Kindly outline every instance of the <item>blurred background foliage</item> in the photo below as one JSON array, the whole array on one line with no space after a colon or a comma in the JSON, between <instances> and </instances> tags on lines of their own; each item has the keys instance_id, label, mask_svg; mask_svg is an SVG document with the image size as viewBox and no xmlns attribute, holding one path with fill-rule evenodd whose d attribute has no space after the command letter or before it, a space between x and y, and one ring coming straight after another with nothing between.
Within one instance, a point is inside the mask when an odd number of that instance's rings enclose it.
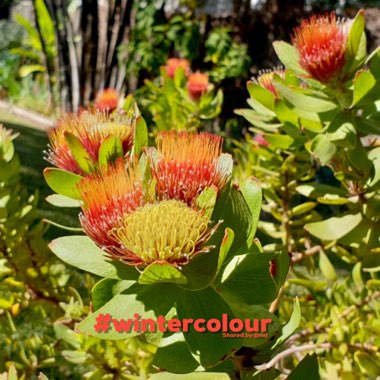
<instances>
[{"instance_id":1,"label":"blurred background foliage","mask_svg":"<svg viewBox=\"0 0 380 380\"><path fill-rule=\"evenodd\" d=\"M114 0L107 2L84 0L61 1L57 0L3 0L0 4L0 99L53 118L63 110L72 111L93 102L99 90L110 87L116 89L121 96L133 94L153 134L162 127L156 122L158 113L166 121L183 111L183 120L193 117L190 128L222 133L225 138L225 149L234 153L236 178L258 177L263 187L264 197L259 239L266 250L285 248L292 253L293 268L281 303L274 308L283 321L291 315L294 295L300 297L302 318L300 330L288 342L289 346L331 344L318 349L322 377L326 379L374 379L380 375L379 365L374 358L379 346L379 284L376 275L362 272L361 264L350 249L333 248L333 255L327 255L324 249L303 230L303 225L339 214L345 206L322 204L296 189L312 180L338 189L339 185L331 170L312 159L302 144L290 149L273 145L267 146L255 138L252 123L235 114L234 110L246 107L246 81L260 71L280 64L271 45L274 40L288 40L293 27L310 14L335 9L340 16L352 17L360 7L366 8L367 32L370 51L380 44L380 3L372 1L312 0L157 1ZM42 151L46 145L46 133L20 126L14 121L6 124L22 134L14 141L16 152L12 149L11 137L2 130L0 142L0 371L9 371L9 379L16 378L11 363L15 365L20 379L37 379L42 371L48 379L129 379L146 378L156 347L138 338L120 342L103 341L75 334L74 324L88 314L90 294L95 278L56 262L45 241L61 233L55 226L47 230L42 218L52 219L75 228L78 220L68 211L53 211L43 199L49 193L42 178ZM213 112L201 120L201 111L190 102L183 108L180 103L173 107L180 85L166 93L161 84L162 68L170 57L187 58L191 63L191 69L207 73L213 86ZM283 373L288 373L304 356L296 352L281 362Z\"/></svg>"}]
</instances>

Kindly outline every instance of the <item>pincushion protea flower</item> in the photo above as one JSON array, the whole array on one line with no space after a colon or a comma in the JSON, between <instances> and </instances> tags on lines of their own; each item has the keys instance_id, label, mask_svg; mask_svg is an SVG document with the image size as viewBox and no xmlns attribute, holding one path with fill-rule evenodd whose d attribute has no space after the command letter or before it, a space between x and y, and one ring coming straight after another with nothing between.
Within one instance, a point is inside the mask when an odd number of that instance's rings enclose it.
<instances>
[{"instance_id":1,"label":"pincushion protea flower","mask_svg":"<svg viewBox=\"0 0 380 380\"><path fill-rule=\"evenodd\" d=\"M118 106L119 100L119 95L117 91L111 88L107 88L97 94L95 101L95 108L102 111L107 111L111 112L115 110Z\"/></svg>"},{"instance_id":2,"label":"pincushion protea flower","mask_svg":"<svg viewBox=\"0 0 380 380\"><path fill-rule=\"evenodd\" d=\"M192 204L196 197L207 187L215 186L218 190L222 188L227 181L229 174L224 172L220 165L221 153L223 138L207 133L199 133L199 134L184 132L166 131L158 134L157 139L158 160L152 164L153 168L153 174L157 181L156 189L159 199L175 199L183 201L188 204Z\"/></svg>"},{"instance_id":3,"label":"pincushion protea flower","mask_svg":"<svg viewBox=\"0 0 380 380\"><path fill-rule=\"evenodd\" d=\"M124 217L138 208L143 205L143 194L141 182L137 176L133 164L125 169L125 162L120 158L114 166L110 166L108 169L104 168L100 171L83 178L78 185L78 190L81 196L83 203L80 218L80 222L86 233L89 236L102 248L115 245L114 240L109 237L109 232L120 224L121 226Z\"/></svg>"},{"instance_id":4,"label":"pincushion protea flower","mask_svg":"<svg viewBox=\"0 0 380 380\"><path fill-rule=\"evenodd\" d=\"M153 204L147 204L125 217L122 226L113 229L109 235L121 246L110 251L112 256L130 265L148 265L155 262L165 262L177 266L187 264L190 259L197 254L208 251L211 247L204 245L210 237L214 229L209 229L209 218L203 213L189 207L181 201L173 200L168 200Z\"/></svg>"},{"instance_id":5,"label":"pincushion protea flower","mask_svg":"<svg viewBox=\"0 0 380 380\"><path fill-rule=\"evenodd\" d=\"M175 71L179 68L183 68L185 72L185 75L188 75L190 71L190 64L188 60L186 59L174 58L169 58L165 67L167 73L169 77L174 78Z\"/></svg>"},{"instance_id":6,"label":"pincushion protea flower","mask_svg":"<svg viewBox=\"0 0 380 380\"><path fill-rule=\"evenodd\" d=\"M78 138L81 143L88 153L94 164L96 164L98 160L99 147L105 139L111 135L115 135L121 139L124 153L128 153L132 146L133 140L133 130L130 119L118 114L112 116L107 113L92 109L82 111L77 114L65 114L58 120L55 126L48 132L49 142L49 148L47 160L59 168L78 174L84 174L82 170L74 158L65 137L65 133L69 132Z\"/></svg>"},{"instance_id":7,"label":"pincushion protea flower","mask_svg":"<svg viewBox=\"0 0 380 380\"><path fill-rule=\"evenodd\" d=\"M190 95L193 99L199 99L203 93L207 91L209 84L208 75L203 73L197 72L190 75L189 75L187 84L187 88Z\"/></svg>"},{"instance_id":8,"label":"pincushion protea flower","mask_svg":"<svg viewBox=\"0 0 380 380\"><path fill-rule=\"evenodd\" d=\"M327 83L335 79L339 79L342 69L345 64L345 56L347 48L348 30L346 23L337 19L335 13L322 16L313 16L307 20L302 21L301 25L295 29L294 35L291 41L299 53L299 65L313 78L323 83Z\"/></svg>"},{"instance_id":9,"label":"pincushion protea flower","mask_svg":"<svg viewBox=\"0 0 380 380\"><path fill-rule=\"evenodd\" d=\"M262 87L266 89L272 93L276 98L280 98L280 96L277 91L273 83L274 75L276 74L282 78L286 77L285 76L285 71L282 69L273 69L275 70L270 70L262 72L260 72L258 78L257 76L256 82Z\"/></svg>"}]
</instances>

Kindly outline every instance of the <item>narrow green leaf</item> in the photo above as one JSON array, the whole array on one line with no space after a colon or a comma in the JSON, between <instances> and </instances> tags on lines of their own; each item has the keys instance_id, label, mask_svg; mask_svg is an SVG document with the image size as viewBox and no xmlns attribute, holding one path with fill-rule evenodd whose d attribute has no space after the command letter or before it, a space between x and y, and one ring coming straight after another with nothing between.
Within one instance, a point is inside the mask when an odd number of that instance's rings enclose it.
<instances>
[{"instance_id":1,"label":"narrow green leaf","mask_svg":"<svg viewBox=\"0 0 380 380\"><path fill-rule=\"evenodd\" d=\"M298 298L295 298L292 312L291 316L289 320L282 328L282 334L277 340L274 346L273 345L273 349L279 346L287 340L295 331L298 328L301 321L301 311L300 304Z\"/></svg>"},{"instance_id":2,"label":"narrow green leaf","mask_svg":"<svg viewBox=\"0 0 380 380\"><path fill-rule=\"evenodd\" d=\"M359 213L357 214L349 214L344 216L334 217L325 220L320 222L309 223L304 226L305 230L314 236L322 240L327 241L331 241L340 239L351 231L357 226L358 226L362 219L362 215Z\"/></svg>"},{"instance_id":3,"label":"narrow green leaf","mask_svg":"<svg viewBox=\"0 0 380 380\"><path fill-rule=\"evenodd\" d=\"M263 87L251 81L250 80L247 84L247 88L249 93L251 97L255 99L263 105L263 106L272 111L274 110L275 100L275 98L271 91L270 91Z\"/></svg>"},{"instance_id":4,"label":"narrow green leaf","mask_svg":"<svg viewBox=\"0 0 380 380\"><path fill-rule=\"evenodd\" d=\"M337 275L333 265L331 263L329 259L323 250L320 250L319 257L319 267L322 273L327 280L331 282L335 281L337 279Z\"/></svg>"},{"instance_id":5,"label":"narrow green leaf","mask_svg":"<svg viewBox=\"0 0 380 380\"><path fill-rule=\"evenodd\" d=\"M81 204L80 201L74 199L58 194L53 194L46 197L45 200L49 203L57 207L69 207L71 208L76 207L80 207Z\"/></svg>"},{"instance_id":6,"label":"narrow green leaf","mask_svg":"<svg viewBox=\"0 0 380 380\"><path fill-rule=\"evenodd\" d=\"M119 137L115 135L111 135L106 138L102 143L99 149L99 155L98 160L99 166L107 166L108 162L113 162L117 160L117 158L123 157L123 148L122 143Z\"/></svg>"},{"instance_id":7,"label":"narrow green leaf","mask_svg":"<svg viewBox=\"0 0 380 380\"><path fill-rule=\"evenodd\" d=\"M149 376L148 380L231 380L229 374L220 372L195 372L184 374L177 374L166 372L159 372L161 373L156 373Z\"/></svg>"},{"instance_id":8,"label":"narrow green leaf","mask_svg":"<svg viewBox=\"0 0 380 380\"><path fill-rule=\"evenodd\" d=\"M359 71L355 77L354 80L354 85L353 100L351 106L352 107L353 107L363 99L375 85L376 84L376 80L370 72L366 71Z\"/></svg>"},{"instance_id":9,"label":"narrow green leaf","mask_svg":"<svg viewBox=\"0 0 380 380\"><path fill-rule=\"evenodd\" d=\"M66 131L64 135L67 143L72 154L75 160L81 169L87 174L91 173L94 169L93 162L91 157L89 153L76 136L71 133Z\"/></svg>"},{"instance_id":10,"label":"narrow green leaf","mask_svg":"<svg viewBox=\"0 0 380 380\"><path fill-rule=\"evenodd\" d=\"M293 105L298 108L305 111L320 113L334 110L338 107L335 103L329 100L314 96L304 94L301 89L288 87L277 81L274 81L274 85L283 97Z\"/></svg>"},{"instance_id":11,"label":"narrow green leaf","mask_svg":"<svg viewBox=\"0 0 380 380\"><path fill-rule=\"evenodd\" d=\"M61 169L55 168L45 168L44 172L44 176L47 183L52 190L61 195L78 200L80 200L81 196L75 186L81 181L82 177L78 175Z\"/></svg>"},{"instance_id":12,"label":"narrow green leaf","mask_svg":"<svg viewBox=\"0 0 380 380\"><path fill-rule=\"evenodd\" d=\"M273 43L273 47L279 59L285 67L295 72L295 73L304 75L307 74L299 65L299 55L295 47L283 41L276 41Z\"/></svg>"},{"instance_id":13,"label":"narrow green leaf","mask_svg":"<svg viewBox=\"0 0 380 380\"><path fill-rule=\"evenodd\" d=\"M138 116L135 123L134 136L133 155L140 156L141 152L144 147L148 146L148 131L146 123L142 116Z\"/></svg>"}]
</instances>

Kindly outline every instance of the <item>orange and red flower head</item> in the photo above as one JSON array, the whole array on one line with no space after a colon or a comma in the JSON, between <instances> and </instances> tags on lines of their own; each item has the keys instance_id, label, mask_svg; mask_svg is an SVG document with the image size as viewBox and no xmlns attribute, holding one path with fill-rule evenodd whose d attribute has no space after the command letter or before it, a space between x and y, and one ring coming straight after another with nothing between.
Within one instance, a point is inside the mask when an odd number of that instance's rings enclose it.
<instances>
[{"instance_id":1,"label":"orange and red flower head","mask_svg":"<svg viewBox=\"0 0 380 380\"><path fill-rule=\"evenodd\" d=\"M273 83L274 76L277 75L284 79L285 75L285 71L282 69L274 69L276 70L271 70L263 72L261 72L256 81L260 86L266 89L272 93L276 98L280 98L280 96L277 91Z\"/></svg>"},{"instance_id":2,"label":"orange and red flower head","mask_svg":"<svg viewBox=\"0 0 380 380\"><path fill-rule=\"evenodd\" d=\"M124 160L120 159L115 164L101 170L83 178L78 185L78 190L81 196L82 202L82 213L80 217L81 224L87 235L91 237L99 246L106 249L115 246L115 241L109 236L109 232L113 229L123 225L124 217L143 205L143 196L142 185L136 172L133 165L126 168Z\"/></svg>"},{"instance_id":3,"label":"orange and red flower head","mask_svg":"<svg viewBox=\"0 0 380 380\"><path fill-rule=\"evenodd\" d=\"M116 164L82 179L78 185L78 189L82 199L82 212L80 216L81 224L85 232L93 241L113 258L130 265L134 265L143 267L155 262L168 263L174 266L183 266L194 256L211 248L205 244L217 227L209 228L209 217L201 210L195 210L179 200L169 200L157 201L153 199L147 200L144 196L142 181L135 165L129 165L127 170L123 161L119 160Z\"/></svg>"},{"instance_id":4,"label":"orange and red flower head","mask_svg":"<svg viewBox=\"0 0 380 380\"><path fill-rule=\"evenodd\" d=\"M302 21L301 25L295 29L294 35L291 41L299 53L299 64L311 77L323 83L327 83L337 79L341 76L342 69L345 64L345 58L347 47L348 29L344 22L337 20L335 13L332 13L324 16L313 16L307 20Z\"/></svg>"},{"instance_id":5,"label":"orange and red flower head","mask_svg":"<svg viewBox=\"0 0 380 380\"><path fill-rule=\"evenodd\" d=\"M78 174L84 174L82 170L74 158L66 138L66 134L70 133L76 137L87 152L94 166L97 166L99 149L103 141L109 136L114 135L118 137L122 143L124 154L129 152L133 143L133 129L131 120L122 115L111 115L108 113L92 109L90 110L83 110L76 114L65 114L59 119L54 127L48 132L49 142L49 151L47 157L48 161L60 168Z\"/></svg>"},{"instance_id":6,"label":"orange and red flower head","mask_svg":"<svg viewBox=\"0 0 380 380\"><path fill-rule=\"evenodd\" d=\"M107 88L97 94L95 101L95 108L101 111L106 111L111 112L115 110L118 106L119 100L119 95L117 91L111 88Z\"/></svg>"},{"instance_id":7,"label":"orange and red flower head","mask_svg":"<svg viewBox=\"0 0 380 380\"><path fill-rule=\"evenodd\" d=\"M207 133L199 133L177 132L171 131L169 132L161 132L157 137L157 146L158 156L155 162L153 162L153 174L157 182L156 187L157 194L160 199L175 199L180 200L190 205L195 199L205 188L213 186L218 190L222 188L227 181L229 174L222 169L220 162L222 151L222 144L223 140L221 137Z\"/></svg>"},{"instance_id":8,"label":"orange and red flower head","mask_svg":"<svg viewBox=\"0 0 380 380\"><path fill-rule=\"evenodd\" d=\"M182 68L185 72L185 75L188 75L190 72L190 64L188 60L187 59L175 58L169 58L167 62L166 66L165 66L167 74L170 78L174 78L175 72L178 68Z\"/></svg>"},{"instance_id":9,"label":"orange and red flower head","mask_svg":"<svg viewBox=\"0 0 380 380\"><path fill-rule=\"evenodd\" d=\"M208 75L204 73L196 72L189 75L187 83L187 88L190 95L193 99L199 99L203 93L204 94L207 91L209 86L209 82Z\"/></svg>"}]
</instances>

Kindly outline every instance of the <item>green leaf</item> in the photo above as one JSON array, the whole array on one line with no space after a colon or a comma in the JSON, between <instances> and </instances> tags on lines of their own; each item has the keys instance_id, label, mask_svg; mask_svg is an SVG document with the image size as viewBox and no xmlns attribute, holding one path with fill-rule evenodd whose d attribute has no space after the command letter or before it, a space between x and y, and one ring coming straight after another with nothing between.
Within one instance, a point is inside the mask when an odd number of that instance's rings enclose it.
<instances>
[{"instance_id":1,"label":"green leaf","mask_svg":"<svg viewBox=\"0 0 380 380\"><path fill-rule=\"evenodd\" d=\"M372 149L368 154L368 158L372 163L371 174L369 180L368 179L367 184L370 188L378 184L380 180L380 147L379 147Z\"/></svg>"},{"instance_id":2,"label":"green leaf","mask_svg":"<svg viewBox=\"0 0 380 380\"><path fill-rule=\"evenodd\" d=\"M45 200L49 203L57 207L69 207L71 208L76 207L80 207L81 204L80 201L74 199L58 194L53 194L46 197Z\"/></svg>"},{"instance_id":3,"label":"green leaf","mask_svg":"<svg viewBox=\"0 0 380 380\"><path fill-rule=\"evenodd\" d=\"M152 263L145 268L143 272L140 276L138 280L139 284L148 285L159 283L169 283L182 284L182 285L187 283L187 278L177 269L173 266L167 263Z\"/></svg>"},{"instance_id":4,"label":"green leaf","mask_svg":"<svg viewBox=\"0 0 380 380\"><path fill-rule=\"evenodd\" d=\"M250 253L248 254L234 256L226 266L219 281L215 286L220 295L229 303L240 303L250 305L255 305L268 303L273 301L277 296L277 287L269 271L270 260L272 259L273 255L262 253Z\"/></svg>"},{"instance_id":5,"label":"green leaf","mask_svg":"<svg viewBox=\"0 0 380 380\"><path fill-rule=\"evenodd\" d=\"M86 149L82 144L78 137L67 131L64 133L66 141L73 156L75 160L81 169L87 174L91 173L94 169L93 162L91 157L89 153Z\"/></svg>"},{"instance_id":6,"label":"green leaf","mask_svg":"<svg viewBox=\"0 0 380 380\"><path fill-rule=\"evenodd\" d=\"M311 355L307 354L303 359L297 366L290 374L287 378L287 380L298 380L302 379L315 380L320 380L318 360L316 353Z\"/></svg>"},{"instance_id":7,"label":"green leaf","mask_svg":"<svg viewBox=\"0 0 380 380\"><path fill-rule=\"evenodd\" d=\"M312 152L320 161L322 165L324 165L328 164L335 155L337 151L337 150L336 146L332 143L330 141L326 135L322 134L321 134L319 135L318 135L312 140L310 148Z\"/></svg>"},{"instance_id":8,"label":"green leaf","mask_svg":"<svg viewBox=\"0 0 380 380\"><path fill-rule=\"evenodd\" d=\"M217 275L221 269L223 265L229 251L232 245L234 238L234 233L232 229L228 228L226 228L224 237L221 243L220 248L218 262L216 274Z\"/></svg>"},{"instance_id":9,"label":"green leaf","mask_svg":"<svg viewBox=\"0 0 380 380\"><path fill-rule=\"evenodd\" d=\"M290 267L290 258L288 252L284 251L279 251L281 252L276 252L273 259L272 260L272 264L270 265L274 265L275 270L273 271L275 272L273 277L277 285L278 289L280 289L280 288L285 281Z\"/></svg>"},{"instance_id":10,"label":"green leaf","mask_svg":"<svg viewBox=\"0 0 380 380\"><path fill-rule=\"evenodd\" d=\"M250 80L247 84L247 88L249 93L251 97L255 99L268 109L273 111L274 109L275 102L275 98L271 91L270 91L255 83L251 81Z\"/></svg>"},{"instance_id":11,"label":"green leaf","mask_svg":"<svg viewBox=\"0 0 380 380\"><path fill-rule=\"evenodd\" d=\"M141 152L144 147L148 146L148 131L146 123L142 116L138 116L135 123L134 136L134 140L133 151L132 155L140 156Z\"/></svg>"},{"instance_id":12,"label":"green leaf","mask_svg":"<svg viewBox=\"0 0 380 380\"><path fill-rule=\"evenodd\" d=\"M331 263L329 259L323 250L321 248L319 255L319 267L321 271L324 276L328 281L332 282L336 281L337 277L337 275L333 265Z\"/></svg>"},{"instance_id":13,"label":"green leaf","mask_svg":"<svg viewBox=\"0 0 380 380\"><path fill-rule=\"evenodd\" d=\"M210 287L203 290L194 292L188 291L183 291L178 298L177 303L177 308L178 318L182 320L187 319L201 319L205 321L212 319L216 319L223 322L223 314L228 317L232 317L232 311L222 298ZM199 355L200 363L206 368L211 367L222 361L226 356L241 347L241 339L237 338L225 339L222 332L216 333L208 331L201 332L194 329L194 325L190 325L188 333L184 331L185 340L193 354Z\"/></svg>"},{"instance_id":14,"label":"green leaf","mask_svg":"<svg viewBox=\"0 0 380 380\"><path fill-rule=\"evenodd\" d=\"M293 105L298 108L302 110L312 112L321 113L334 110L337 108L337 105L332 101L315 96L306 95L299 88L288 87L277 81L274 82L275 87L283 97Z\"/></svg>"},{"instance_id":15,"label":"green leaf","mask_svg":"<svg viewBox=\"0 0 380 380\"><path fill-rule=\"evenodd\" d=\"M122 143L119 137L115 135L110 135L103 141L99 149L99 156L98 160L99 166L107 166L108 162L113 162L117 160L117 158L123 157L123 148Z\"/></svg>"},{"instance_id":16,"label":"green leaf","mask_svg":"<svg viewBox=\"0 0 380 380\"><path fill-rule=\"evenodd\" d=\"M357 226L358 226L362 219L362 215L360 213L356 214L349 214L344 216L334 217L325 220L320 222L309 223L304 226L305 230L312 235L324 241L332 241L340 239L351 231Z\"/></svg>"},{"instance_id":17,"label":"green leaf","mask_svg":"<svg viewBox=\"0 0 380 380\"><path fill-rule=\"evenodd\" d=\"M45 168L44 172L44 176L47 183L52 190L61 195L78 200L80 200L81 196L75 186L81 181L82 177L78 175L61 169L55 168Z\"/></svg>"},{"instance_id":18,"label":"green leaf","mask_svg":"<svg viewBox=\"0 0 380 380\"><path fill-rule=\"evenodd\" d=\"M236 114L244 117L248 122L257 127L265 131L273 132L277 130L281 125L282 124L277 123L273 124L270 122L274 119L273 118L272 116L269 117L261 114L253 110L249 109L237 109L233 112Z\"/></svg>"},{"instance_id":19,"label":"green leaf","mask_svg":"<svg viewBox=\"0 0 380 380\"><path fill-rule=\"evenodd\" d=\"M134 326L135 314L138 314L141 319L151 319L155 322L159 316L165 316L173 306L178 295L178 288L171 284L159 284L151 286L144 286L135 284L114 297L102 307L95 312L91 314L77 326L77 330L82 333L104 339L119 340L142 334L140 323L136 329ZM110 315L108 328L103 331L95 332L95 326L97 323L97 317L101 314L106 315ZM146 327L150 332L150 323ZM104 327L107 327L107 323L104 323ZM156 325L156 329L160 328Z\"/></svg>"},{"instance_id":20,"label":"green leaf","mask_svg":"<svg viewBox=\"0 0 380 380\"><path fill-rule=\"evenodd\" d=\"M258 305L230 304L230 306L232 309L234 316L244 321L248 319L248 320L252 321L256 319L260 320L260 324L258 327L259 331L251 332L245 331L244 337L242 345L246 347L258 347L264 344L266 344L272 341L276 338L280 336L281 332L281 325L276 316L269 312L265 307ZM262 329L262 324L261 320L270 320L270 323L266 324L265 329ZM253 323L249 324L252 328ZM255 337L255 333L259 335ZM258 336L261 334L266 336Z\"/></svg>"},{"instance_id":21,"label":"green leaf","mask_svg":"<svg viewBox=\"0 0 380 380\"><path fill-rule=\"evenodd\" d=\"M273 43L273 47L279 59L283 64L287 68L295 72L295 73L304 75L307 74L299 65L299 55L295 47L283 41L276 41Z\"/></svg>"},{"instance_id":22,"label":"green leaf","mask_svg":"<svg viewBox=\"0 0 380 380\"><path fill-rule=\"evenodd\" d=\"M351 105L351 109L353 107L366 96L375 85L376 84L376 80L370 72L366 71L359 71L355 77L354 79L354 83L353 100Z\"/></svg>"},{"instance_id":23,"label":"green leaf","mask_svg":"<svg viewBox=\"0 0 380 380\"><path fill-rule=\"evenodd\" d=\"M154 366L177 374L187 374L190 372L194 371L200 366L191 353L182 333L176 333L166 337L162 338L157 349L153 363Z\"/></svg>"},{"instance_id":24,"label":"green leaf","mask_svg":"<svg viewBox=\"0 0 380 380\"><path fill-rule=\"evenodd\" d=\"M103 277L115 279L124 279L137 280L139 274L135 268L116 260L112 260L106 256L104 251L97 247L93 241L86 236L66 236L53 240L49 245L50 248L56 256L66 263L85 271Z\"/></svg>"},{"instance_id":25,"label":"green leaf","mask_svg":"<svg viewBox=\"0 0 380 380\"><path fill-rule=\"evenodd\" d=\"M345 196L347 194L345 190L340 188L315 182L312 182L307 184L296 187L296 191L306 197L316 199L329 195Z\"/></svg>"},{"instance_id":26,"label":"green leaf","mask_svg":"<svg viewBox=\"0 0 380 380\"><path fill-rule=\"evenodd\" d=\"M333 119L329 125L325 137L328 141L335 142L342 142L339 144L345 147L353 148L356 144L356 129L353 116L351 114L342 112L337 114Z\"/></svg>"},{"instance_id":27,"label":"green leaf","mask_svg":"<svg viewBox=\"0 0 380 380\"><path fill-rule=\"evenodd\" d=\"M181 374L175 374L167 372L161 372L159 373L153 374L148 377L148 380L231 380L230 376L226 373L216 372L215 373L211 372L195 372L179 375Z\"/></svg>"},{"instance_id":28,"label":"green leaf","mask_svg":"<svg viewBox=\"0 0 380 380\"><path fill-rule=\"evenodd\" d=\"M291 217L298 216L309 212L314 209L317 205L317 203L315 202L305 202L305 203L298 205L291 209L290 212Z\"/></svg>"},{"instance_id":29,"label":"green leaf","mask_svg":"<svg viewBox=\"0 0 380 380\"><path fill-rule=\"evenodd\" d=\"M294 304L291 316L289 320L282 328L282 334L277 340L274 346L273 345L273 349L279 346L287 340L296 330L298 328L301 321L301 311L300 304L298 298L295 298L294 303Z\"/></svg>"},{"instance_id":30,"label":"green leaf","mask_svg":"<svg viewBox=\"0 0 380 380\"><path fill-rule=\"evenodd\" d=\"M211 187L205 188L197 198L196 200L196 204L200 209L204 210L205 214L211 217L216 202L217 196L217 188L213 186L214 187Z\"/></svg>"},{"instance_id":31,"label":"green leaf","mask_svg":"<svg viewBox=\"0 0 380 380\"><path fill-rule=\"evenodd\" d=\"M355 57L359 49L359 47L362 35L364 31L365 26L365 22L364 11L360 10L357 14L352 24L348 35L347 48L347 53L348 53L350 57Z\"/></svg>"},{"instance_id":32,"label":"green leaf","mask_svg":"<svg viewBox=\"0 0 380 380\"><path fill-rule=\"evenodd\" d=\"M354 354L354 359L357 364L360 368L363 373L367 375L369 379L376 378L380 375L380 366L376 360L369 354L365 352L361 351L356 351Z\"/></svg>"},{"instance_id":33,"label":"green leaf","mask_svg":"<svg viewBox=\"0 0 380 380\"><path fill-rule=\"evenodd\" d=\"M294 139L287 135L273 134L271 134L265 133L264 136L267 141L271 144L276 147L284 150L289 149L290 146L294 143Z\"/></svg>"},{"instance_id":34,"label":"green leaf","mask_svg":"<svg viewBox=\"0 0 380 380\"><path fill-rule=\"evenodd\" d=\"M46 66L35 64L31 65L24 65L20 67L19 72L19 76L22 78L24 78L33 73L38 72L45 72L46 68L44 67Z\"/></svg>"},{"instance_id":35,"label":"green leaf","mask_svg":"<svg viewBox=\"0 0 380 380\"><path fill-rule=\"evenodd\" d=\"M359 292L364 288L364 284L361 272L362 270L362 264L363 263L360 262L356 263L352 271L352 277L356 287Z\"/></svg>"},{"instance_id":36,"label":"green leaf","mask_svg":"<svg viewBox=\"0 0 380 380\"><path fill-rule=\"evenodd\" d=\"M247 241L249 246L255 236L256 230L260 215L262 202L262 190L260 185L258 181L253 178L249 178L241 184L240 189L241 192L251 212L251 230Z\"/></svg>"},{"instance_id":37,"label":"green leaf","mask_svg":"<svg viewBox=\"0 0 380 380\"><path fill-rule=\"evenodd\" d=\"M131 286L135 284L135 281L125 280L120 281L115 279L104 278L97 282L94 286L91 291L92 297L92 302L93 312L101 308L115 296L125 290Z\"/></svg>"}]
</instances>

